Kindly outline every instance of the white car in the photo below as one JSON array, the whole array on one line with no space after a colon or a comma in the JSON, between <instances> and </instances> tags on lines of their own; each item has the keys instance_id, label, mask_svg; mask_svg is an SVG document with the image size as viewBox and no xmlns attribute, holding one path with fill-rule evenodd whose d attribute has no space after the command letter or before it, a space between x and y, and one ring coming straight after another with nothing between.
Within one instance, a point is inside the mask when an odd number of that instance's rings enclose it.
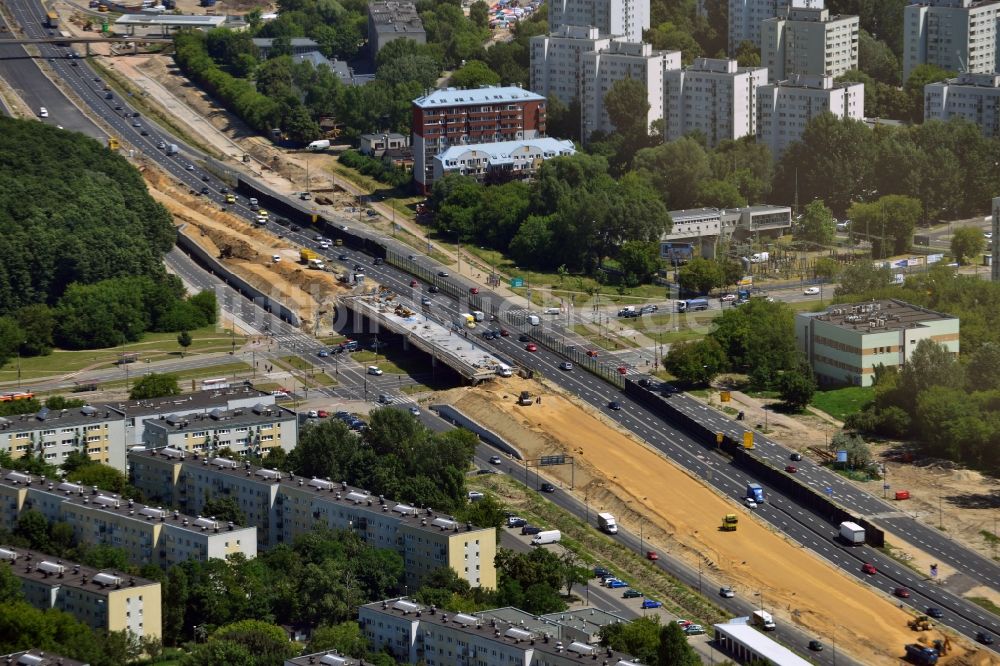
<instances>
[{"instance_id":1,"label":"white car","mask_svg":"<svg viewBox=\"0 0 1000 666\"><path fill-rule=\"evenodd\" d=\"M992 239L993 235L993 233L989 231L983 233L984 238L988 239Z\"/></svg>"},{"instance_id":2,"label":"white car","mask_svg":"<svg viewBox=\"0 0 1000 666\"><path fill-rule=\"evenodd\" d=\"M307 414L308 418L318 418L318 411L316 410L309 410Z\"/></svg>"},{"instance_id":3,"label":"white car","mask_svg":"<svg viewBox=\"0 0 1000 666\"><path fill-rule=\"evenodd\" d=\"M329 249L332 245L331 241L327 240L324 240L319 243L320 248L323 249Z\"/></svg>"},{"instance_id":4,"label":"white car","mask_svg":"<svg viewBox=\"0 0 1000 666\"><path fill-rule=\"evenodd\" d=\"M803 295L820 295L820 287L808 287L803 290Z\"/></svg>"},{"instance_id":5,"label":"white car","mask_svg":"<svg viewBox=\"0 0 1000 666\"><path fill-rule=\"evenodd\" d=\"M49 113L46 107L40 107L39 112L39 117L44 118L45 118L49 117Z\"/></svg>"},{"instance_id":6,"label":"white car","mask_svg":"<svg viewBox=\"0 0 1000 666\"><path fill-rule=\"evenodd\" d=\"M272 256L272 262L275 263L279 263L281 260L281 256L276 254Z\"/></svg>"},{"instance_id":7,"label":"white car","mask_svg":"<svg viewBox=\"0 0 1000 666\"><path fill-rule=\"evenodd\" d=\"M377 376L383 375L383 371L379 367L375 366L367 366L367 374Z\"/></svg>"},{"instance_id":8,"label":"white car","mask_svg":"<svg viewBox=\"0 0 1000 666\"><path fill-rule=\"evenodd\" d=\"M744 503L748 508L755 509L759 506L754 499L750 497L744 498Z\"/></svg>"},{"instance_id":9,"label":"white car","mask_svg":"<svg viewBox=\"0 0 1000 666\"><path fill-rule=\"evenodd\" d=\"M720 297L720 302L733 302L737 300L737 295L733 294L726 294Z\"/></svg>"},{"instance_id":10,"label":"white car","mask_svg":"<svg viewBox=\"0 0 1000 666\"><path fill-rule=\"evenodd\" d=\"M421 412L420 411L419 407L415 406L410 406L409 411L410 413L415 416L419 416Z\"/></svg>"}]
</instances>

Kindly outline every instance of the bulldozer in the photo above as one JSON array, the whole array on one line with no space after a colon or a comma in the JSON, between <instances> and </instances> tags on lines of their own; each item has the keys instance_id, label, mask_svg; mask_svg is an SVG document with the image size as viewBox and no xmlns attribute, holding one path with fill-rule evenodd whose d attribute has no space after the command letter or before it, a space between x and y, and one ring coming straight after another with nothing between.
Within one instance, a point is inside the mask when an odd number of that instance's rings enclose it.
<instances>
[{"instance_id":1,"label":"bulldozer","mask_svg":"<svg viewBox=\"0 0 1000 666\"><path fill-rule=\"evenodd\" d=\"M722 519L721 531L736 531L738 524L738 516L735 514L726 514Z\"/></svg>"},{"instance_id":2,"label":"bulldozer","mask_svg":"<svg viewBox=\"0 0 1000 666\"><path fill-rule=\"evenodd\" d=\"M915 631L925 631L931 629L931 622L927 615L920 615L908 621L908 627Z\"/></svg>"}]
</instances>

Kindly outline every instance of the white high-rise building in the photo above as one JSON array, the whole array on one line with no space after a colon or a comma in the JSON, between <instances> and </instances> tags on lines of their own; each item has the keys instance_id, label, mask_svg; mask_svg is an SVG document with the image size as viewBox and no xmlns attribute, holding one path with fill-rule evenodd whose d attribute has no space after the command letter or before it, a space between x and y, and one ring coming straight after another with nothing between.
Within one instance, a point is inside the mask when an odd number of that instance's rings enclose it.
<instances>
[{"instance_id":1,"label":"white high-rise building","mask_svg":"<svg viewBox=\"0 0 1000 666\"><path fill-rule=\"evenodd\" d=\"M808 0L793 0L785 17L777 17L765 20L761 25L761 63L768 68L771 81L782 81L794 75L826 75L836 77L851 69L858 68L859 36L859 18L855 16L837 15L831 16L828 9L811 7Z\"/></svg>"},{"instance_id":2,"label":"white high-rise building","mask_svg":"<svg viewBox=\"0 0 1000 666\"><path fill-rule=\"evenodd\" d=\"M787 146L800 138L807 124L814 118L825 112L830 112L840 118L863 120L864 98L864 86L860 83L845 83L835 84L832 76L810 76L802 75L778 83L761 86L757 93L758 108L757 127L757 141L767 145L776 160Z\"/></svg>"},{"instance_id":3,"label":"white high-rise building","mask_svg":"<svg viewBox=\"0 0 1000 666\"><path fill-rule=\"evenodd\" d=\"M984 136L989 137L1000 136L1000 73L980 74L965 73L958 77L926 85L924 91L924 120L936 119L945 121L953 117L962 117L979 126Z\"/></svg>"},{"instance_id":4,"label":"white high-rise building","mask_svg":"<svg viewBox=\"0 0 1000 666\"><path fill-rule=\"evenodd\" d=\"M650 0L554 0L548 3L549 32L554 33L561 25L584 26L596 26L602 35L619 37L628 42L641 42L643 31L650 28Z\"/></svg>"},{"instance_id":5,"label":"white high-rise building","mask_svg":"<svg viewBox=\"0 0 1000 666\"><path fill-rule=\"evenodd\" d=\"M728 0L728 11L729 26L728 35L728 46L730 55L735 55L740 43L745 41L750 42L759 48L761 43L761 23L765 20L784 14L788 7L790 0ZM823 7L823 0L812 0L814 6Z\"/></svg>"},{"instance_id":6,"label":"white high-rise building","mask_svg":"<svg viewBox=\"0 0 1000 666\"><path fill-rule=\"evenodd\" d=\"M1000 14L1000 2L993 0L923 0L918 4L909 4L904 9L904 33L903 78L905 82L916 67L922 64L934 64L951 71L977 73L991 73L1000 69L997 46L997 25Z\"/></svg>"},{"instance_id":7,"label":"white high-rise building","mask_svg":"<svg viewBox=\"0 0 1000 666\"><path fill-rule=\"evenodd\" d=\"M648 128L655 121L663 118L663 92L665 71L680 69L681 63L681 52L654 51L650 44L619 41L611 41L604 49L583 54L582 62L581 85L582 121L583 135L588 138L595 131L611 132L615 129L606 112L604 98L616 81L627 79L636 80L646 88L649 107L646 124Z\"/></svg>"},{"instance_id":8,"label":"white high-rise building","mask_svg":"<svg viewBox=\"0 0 1000 666\"><path fill-rule=\"evenodd\" d=\"M727 139L733 140L756 134L757 88L767 83L767 70L763 68L738 67L737 60L697 58L692 65L682 70L668 70L664 76L664 102L665 140L672 141L694 131L704 134L708 147L714 147L720 142Z\"/></svg>"},{"instance_id":9,"label":"white high-rise building","mask_svg":"<svg viewBox=\"0 0 1000 666\"><path fill-rule=\"evenodd\" d=\"M580 97L582 62L584 53L605 50L610 43L611 37L599 37L599 31L596 27L562 25L549 35L540 35L530 38L530 90L547 98L553 97L568 105L575 99Z\"/></svg>"}]
</instances>

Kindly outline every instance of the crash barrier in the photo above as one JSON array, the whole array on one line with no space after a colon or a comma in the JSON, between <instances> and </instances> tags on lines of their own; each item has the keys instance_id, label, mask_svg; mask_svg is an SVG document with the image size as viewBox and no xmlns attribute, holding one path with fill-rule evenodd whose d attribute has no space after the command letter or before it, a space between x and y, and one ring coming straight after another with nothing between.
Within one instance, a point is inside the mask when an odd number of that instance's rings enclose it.
<instances>
[{"instance_id":1,"label":"crash barrier","mask_svg":"<svg viewBox=\"0 0 1000 666\"><path fill-rule=\"evenodd\" d=\"M449 405L431 405L430 409L435 412L443 419L454 425L467 429L474 433L483 441L518 460L523 460L521 453L493 432L484 428L466 416L460 411Z\"/></svg>"},{"instance_id":2,"label":"crash barrier","mask_svg":"<svg viewBox=\"0 0 1000 666\"><path fill-rule=\"evenodd\" d=\"M671 399L663 396L658 391L643 387L626 377L624 393L651 410L670 424L687 433L707 448L718 448L730 456L734 464L758 481L782 493L798 504L806 506L825 518L834 526L846 521L854 522L865 528L866 542L873 547L884 547L884 532L865 519L851 513L837 504L828 496L801 483L791 475L770 465L754 456L753 451L744 448L742 441L735 440L727 434L718 442L718 433L711 425L700 422L671 404Z\"/></svg>"},{"instance_id":3,"label":"crash barrier","mask_svg":"<svg viewBox=\"0 0 1000 666\"><path fill-rule=\"evenodd\" d=\"M294 312L279 302L274 300L231 271L186 234L185 224L178 229L176 243L179 248L212 274L218 277L229 286L237 291L243 296L251 300L264 310L277 316L282 320L296 327L300 326L299 318Z\"/></svg>"}]
</instances>

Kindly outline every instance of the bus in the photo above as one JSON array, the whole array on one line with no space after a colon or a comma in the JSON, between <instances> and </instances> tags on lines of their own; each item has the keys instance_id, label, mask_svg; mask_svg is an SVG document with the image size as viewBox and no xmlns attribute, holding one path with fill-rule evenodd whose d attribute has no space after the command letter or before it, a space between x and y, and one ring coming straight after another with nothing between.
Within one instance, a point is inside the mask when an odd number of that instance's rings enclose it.
<instances>
[{"instance_id":1,"label":"bus","mask_svg":"<svg viewBox=\"0 0 1000 666\"><path fill-rule=\"evenodd\" d=\"M49 11L46 16L47 20L47 24L49 28L57 28L59 24L59 18L57 14L53 11Z\"/></svg>"},{"instance_id":2,"label":"bus","mask_svg":"<svg viewBox=\"0 0 1000 666\"><path fill-rule=\"evenodd\" d=\"M218 390L230 388L230 384L228 380L224 378L218 378L214 379L206 379L201 381L201 390Z\"/></svg>"}]
</instances>

